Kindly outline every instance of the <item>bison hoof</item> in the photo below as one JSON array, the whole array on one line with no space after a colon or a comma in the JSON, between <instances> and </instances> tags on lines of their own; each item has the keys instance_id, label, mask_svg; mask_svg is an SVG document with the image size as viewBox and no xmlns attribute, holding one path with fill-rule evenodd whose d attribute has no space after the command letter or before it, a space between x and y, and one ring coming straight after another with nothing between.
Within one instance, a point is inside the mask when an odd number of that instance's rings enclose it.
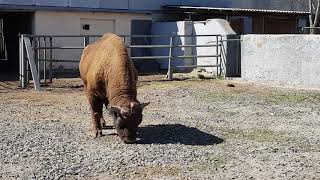
<instances>
[{"instance_id":1,"label":"bison hoof","mask_svg":"<svg viewBox=\"0 0 320 180\"><path fill-rule=\"evenodd\" d=\"M105 135L103 135L101 130L97 130L96 132L95 130L94 137L97 138L104 136Z\"/></svg>"},{"instance_id":2,"label":"bison hoof","mask_svg":"<svg viewBox=\"0 0 320 180\"><path fill-rule=\"evenodd\" d=\"M102 129L106 129L107 127L106 123L101 123L101 127Z\"/></svg>"},{"instance_id":3,"label":"bison hoof","mask_svg":"<svg viewBox=\"0 0 320 180\"><path fill-rule=\"evenodd\" d=\"M126 144L132 144L136 142L136 139L123 139L123 142Z\"/></svg>"},{"instance_id":4,"label":"bison hoof","mask_svg":"<svg viewBox=\"0 0 320 180\"><path fill-rule=\"evenodd\" d=\"M100 120L101 127L104 128L106 127L106 123L104 119L102 117Z\"/></svg>"}]
</instances>

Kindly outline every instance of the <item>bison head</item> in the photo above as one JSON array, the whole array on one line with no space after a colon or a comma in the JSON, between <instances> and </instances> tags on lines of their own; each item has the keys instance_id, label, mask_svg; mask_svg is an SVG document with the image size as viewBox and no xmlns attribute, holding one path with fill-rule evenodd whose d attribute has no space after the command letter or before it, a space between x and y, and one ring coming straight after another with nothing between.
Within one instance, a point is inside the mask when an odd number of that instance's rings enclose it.
<instances>
[{"instance_id":1,"label":"bison head","mask_svg":"<svg viewBox=\"0 0 320 180\"><path fill-rule=\"evenodd\" d=\"M142 121L142 111L144 107L149 104L141 104L137 102L131 102L129 107L125 107L111 106L110 111L110 112L113 117L114 121L114 125L120 138L124 141L124 143L130 144L136 142L138 124L139 125Z\"/></svg>"}]
</instances>

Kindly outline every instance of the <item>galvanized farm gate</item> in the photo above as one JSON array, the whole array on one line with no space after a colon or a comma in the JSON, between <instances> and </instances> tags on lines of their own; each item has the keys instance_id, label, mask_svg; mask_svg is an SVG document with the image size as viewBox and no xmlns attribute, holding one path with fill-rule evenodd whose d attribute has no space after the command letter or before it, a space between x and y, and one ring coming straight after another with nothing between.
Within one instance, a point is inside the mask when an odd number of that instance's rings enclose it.
<instances>
[{"instance_id":1,"label":"galvanized farm gate","mask_svg":"<svg viewBox=\"0 0 320 180\"><path fill-rule=\"evenodd\" d=\"M224 76L223 63L224 63L223 48L223 40L221 35L121 35L121 36L125 42L129 40L130 43L133 38L144 38L148 39L157 38L169 38L169 44L155 45L146 44L140 45L132 45L131 43L126 47L130 50L137 49L168 49L168 55L162 56L139 56L129 57L134 61L138 59L153 60L161 60L168 61L168 67L167 78L172 81L174 71L180 69L204 67L211 67L216 68L217 76ZM20 35L20 54L19 59L20 65L20 85L23 89L28 86L30 80L32 79L36 90L40 90L41 84L52 83L53 76L52 73L53 70L52 63L56 62L63 63L79 63L79 59L60 59L54 56L53 50L83 50L90 42L90 40L101 37L101 35L71 35L67 36L63 35L54 35L50 36L46 35ZM174 55L172 51L176 48L197 48L203 47L212 48L211 54L201 55L188 54L180 55ZM177 59L189 59L191 58L212 58L213 64L203 65L173 65L173 62ZM176 44L175 41L178 38L197 38L200 37L209 37L215 39L215 40L208 44ZM54 41L55 38L82 38L82 43L77 46L55 46Z\"/></svg>"}]
</instances>

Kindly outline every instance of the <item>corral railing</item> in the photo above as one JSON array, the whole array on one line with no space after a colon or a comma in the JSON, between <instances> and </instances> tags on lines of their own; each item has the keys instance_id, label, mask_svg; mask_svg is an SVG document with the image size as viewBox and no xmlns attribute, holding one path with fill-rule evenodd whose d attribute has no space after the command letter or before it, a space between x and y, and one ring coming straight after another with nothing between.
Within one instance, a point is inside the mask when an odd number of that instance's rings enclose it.
<instances>
[{"instance_id":1,"label":"corral railing","mask_svg":"<svg viewBox=\"0 0 320 180\"><path fill-rule=\"evenodd\" d=\"M316 34L320 34L320 27L302 27L300 30L301 33L304 34L311 34L309 33L313 34L311 33Z\"/></svg>"},{"instance_id":2,"label":"corral railing","mask_svg":"<svg viewBox=\"0 0 320 180\"><path fill-rule=\"evenodd\" d=\"M133 55L129 53L132 60L149 60L166 61L168 70L167 78L172 81L174 70L203 67L209 67L216 68L217 77L223 75L223 59L222 55L223 51L223 41L221 35L121 35L121 36L126 44L129 52L131 52L138 49L154 49L152 50L166 49L160 53L146 53L142 55ZM24 88L28 86L30 80L32 79L34 84L35 89L40 89L41 84L52 83L53 75L53 63L65 63L78 64L82 50L89 44L102 36L100 35L72 35L68 36L62 35L55 35L51 36L45 35L20 35L20 86ZM77 38L76 45L66 46L68 45L59 45L56 39L64 40L68 38ZM194 60L198 60L198 58L210 58L210 64L195 65ZM194 40L198 38L210 38L209 43L203 44L197 44ZM208 54L197 54L195 48L206 48L212 48L206 51ZM76 54L77 58L72 59L68 59L67 55L70 55L70 50L77 51ZM147 43L132 43L134 38L137 39L148 39ZM175 64L175 61L186 61L187 59L194 63L184 64ZM54 51L63 50L64 52L58 55ZM184 49L179 53L174 53L176 49ZM181 39L183 39L184 43L181 43ZM157 42L153 44L149 42ZM162 44L158 42L165 42ZM160 39L159 41L155 39Z\"/></svg>"}]
</instances>

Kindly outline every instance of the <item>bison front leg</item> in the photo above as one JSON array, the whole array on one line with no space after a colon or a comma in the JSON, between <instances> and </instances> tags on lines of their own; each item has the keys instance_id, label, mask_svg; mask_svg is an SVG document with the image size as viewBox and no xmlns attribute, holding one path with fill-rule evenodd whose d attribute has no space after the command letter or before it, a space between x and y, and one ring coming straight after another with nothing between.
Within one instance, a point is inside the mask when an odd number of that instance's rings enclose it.
<instances>
[{"instance_id":1,"label":"bison front leg","mask_svg":"<svg viewBox=\"0 0 320 180\"><path fill-rule=\"evenodd\" d=\"M102 119L104 121L102 116L103 114L103 110L102 112L103 106L103 104L99 98L94 96L90 96L88 97L91 109L92 122L92 126L93 134L95 137L101 137L102 135L102 128L101 123Z\"/></svg>"},{"instance_id":2,"label":"bison front leg","mask_svg":"<svg viewBox=\"0 0 320 180\"><path fill-rule=\"evenodd\" d=\"M106 123L103 117L101 117L100 122L102 128L107 128Z\"/></svg>"},{"instance_id":3,"label":"bison front leg","mask_svg":"<svg viewBox=\"0 0 320 180\"><path fill-rule=\"evenodd\" d=\"M104 120L103 115L100 120L101 126L103 129L106 129L107 127L105 119ZM105 99L103 104L106 106L107 109L108 104L108 100Z\"/></svg>"},{"instance_id":4,"label":"bison front leg","mask_svg":"<svg viewBox=\"0 0 320 180\"><path fill-rule=\"evenodd\" d=\"M112 111L110 106L106 105L106 107L110 117L112 118L114 128L116 128L117 122L117 116L116 112Z\"/></svg>"}]
</instances>

